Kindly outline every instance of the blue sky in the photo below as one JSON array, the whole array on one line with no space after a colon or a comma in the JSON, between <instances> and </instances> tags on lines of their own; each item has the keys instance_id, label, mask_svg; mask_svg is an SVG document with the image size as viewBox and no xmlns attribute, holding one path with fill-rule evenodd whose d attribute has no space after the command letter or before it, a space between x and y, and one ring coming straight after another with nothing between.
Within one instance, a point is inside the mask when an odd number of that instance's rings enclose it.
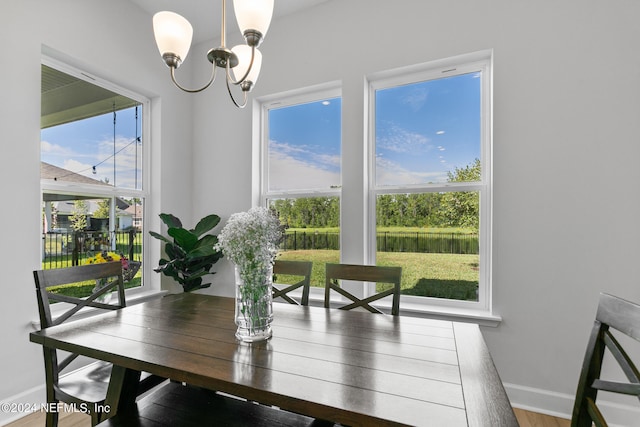
<instances>
[{"instance_id":1,"label":"blue sky","mask_svg":"<svg viewBox=\"0 0 640 427\"><path fill-rule=\"evenodd\" d=\"M331 98L326 100L269 110L269 190L314 189L323 189L340 185L341 119L341 98ZM290 177L297 177L293 181Z\"/></svg>"},{"instance_id":2,"label":"blue sky","mask_svg":"<svg viewBox=\"0 0 640 427\"><path fill-rule=\"evenodd\" d=\"M481 81L477 72L414 84L378 90L376 94L376 177L378 185L402 185L447 182L447 172L467 166L480 156L481 125L480 120L480 93ZM324 189L340 185L341 133L341 98L332 98L315 102L273 109L269 112L269 190ZM116 134L114 139L113 113L42 130L41 157L43 161L98 180L114 181L114 146L116 153L116 185L128 188L141 187L140 166L136 182L135 164L141 165L141 144L135 144L136 129L141 136L141 120L135 120L135 108L116 112ZM137 115L142 118L141 106Z\"/></svg>"},{"instance_id":3,"label":"blue sky","mask_svg":"<svg viewBox=\"0 0 640 427\"><path fill-rule=\"evenodd\" d=\"M447 172L472 164L475 159L480 157L481 124L480 119L480 96L481 80L478 72L376 91L376 177L378 185L402 185L447 182ZM338 98L270 110L269 120L269 190L326 189L330 186L340 185L341 119L341 102Z\"/></svg>"},{"instance_id":4,"label":"blue sky","mask_svg":"<svg viewBox=\"0 0 640 427\"><path fill-rule=\"evenodd\" d=\"M114 123L113 112L91 118L43 129L41 133L41 160L54 165L89 177L98 180L107 180L113 184L115 180L116 186L128 188L141 188L141 179L140 166L142 162L142 150L141 143L135 143L137 127L137 135L141 137L142 107L138 108L138 122L135 117L135 107L116 112L115 141L114 137ZM116 175L114 179L114 159L116 167ZM136 160L138 165L136 178ZM95 174L92 172L95 165ZM114 146L116 153L114 157Z\"/></svg>"},{"instance_id":5,"label":"blue sky","mask_svg":"<svg viewBox=\"0 0 640 427\"><path fill-rule=\"evenodd\" d=\"M481 123L480 118L480 80L478 72L451 77L433 80L417 84L396 87L377 91L376 96L376 166L377 184L382 185L394 185L434 183L447 182L447 172L470 165L476 158L480 158Z\"/></svg>"}]
</instances>

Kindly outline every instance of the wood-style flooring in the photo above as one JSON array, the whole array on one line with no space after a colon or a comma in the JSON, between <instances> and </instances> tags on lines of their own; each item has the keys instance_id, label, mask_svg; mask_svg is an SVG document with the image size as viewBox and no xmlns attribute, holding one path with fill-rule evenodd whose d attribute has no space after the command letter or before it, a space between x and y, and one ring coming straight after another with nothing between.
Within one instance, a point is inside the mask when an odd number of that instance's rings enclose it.
<instances>
[{"instance_id":1,"label":"wood-style flooring","mask_svg":"<svg viewBox=\"0 0 640 427\"><path fill-rule=\"evenodd\" d=\"M519 409L515 409L516 416L521 427L570 427L570 420L559 418ZM91 424L88 416L80 413L61 413L60 418L59 427L90 427ZM41 427L45 425L45 418L44 413L38 412L29 415L7 425L6 427Z\"/></svg>"},{"instance_id":2,"label":"wood-style flooring","mask_svg":"<svg viewBox=\"0 0 640 427\"><path fill-rule=\"evenodd\" d=\"M521 427L570 427L571 423L569 419L560 418L542 414L523 410L515 408L514 411L517 419Z\"/></svg>"}]
</instances>

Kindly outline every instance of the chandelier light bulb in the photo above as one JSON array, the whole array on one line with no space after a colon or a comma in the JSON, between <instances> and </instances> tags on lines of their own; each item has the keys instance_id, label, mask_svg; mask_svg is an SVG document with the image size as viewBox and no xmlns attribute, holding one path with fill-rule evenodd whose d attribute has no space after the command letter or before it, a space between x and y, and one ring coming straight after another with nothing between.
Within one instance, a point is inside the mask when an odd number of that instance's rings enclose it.
<instances>
[{"instance_id":1,"label":"chandelier light bulb","mask_svg":"<svg viewBox=\"0 0 640 427\"><path fill-rule=\"evenodd\" d=\"M182 16L173 12L167 11L162 11L155 14L153 18L153 26L156 43L160 53L168 66L173 66L176 68L185 60L189 51L193 34L193 29L190 23ZM169 63L168 57L174 58L174 64Z\"/></svg>"},{"instance_id":2,"label":"chandelier light bulb","mask_svg":"<svg viewBox=\"0 0 640 427\"><path fill-rule=\"evenodd\" d=\"M247 45L243 44L232 47L232 52L235 53L238 58L238 65L231 69L235 80L240 80L247 72L247 70L251 62L252 48ZM256 82L260 72L262 60L262 54L256 47L255 51L254 60L249 73L244 80L245 82L249 82L254 86Z\"/></svg>"},{"instance_id":3,"label":"chandelier light bulb","mask_svg":"<svg viewBox=\"0 0 640 427\"><path fill-rule=\"evenodd\" d=\"M234 0L234 7L237 23L242 33L247 39L247 44L258 46L266 34L270 24L274 7L274 0ZM259 35L256 41L250 41L248 34L252 36L258 33Z\"/></svg>"}]
</instances>

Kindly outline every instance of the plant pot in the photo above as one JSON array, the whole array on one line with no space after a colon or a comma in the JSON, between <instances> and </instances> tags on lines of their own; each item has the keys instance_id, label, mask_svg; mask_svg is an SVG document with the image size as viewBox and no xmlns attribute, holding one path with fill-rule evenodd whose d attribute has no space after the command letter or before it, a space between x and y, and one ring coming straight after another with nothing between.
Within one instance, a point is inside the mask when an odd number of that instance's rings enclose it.
<instances>
[{"instance_id":1,"label":"plant pot","mask_svg":"<svg viewBox=\"0 0 640 427\"><path fill-rule=\"evenodd\" d=\"M266 340L272 336L271 324L273 319L272 300L272 264L267 267L241 270L236 265L235 270L236 293L235 316L235 322L238 327L235 336L240 340L246 342L252 342Z\"/></svg>"}]
</instances>

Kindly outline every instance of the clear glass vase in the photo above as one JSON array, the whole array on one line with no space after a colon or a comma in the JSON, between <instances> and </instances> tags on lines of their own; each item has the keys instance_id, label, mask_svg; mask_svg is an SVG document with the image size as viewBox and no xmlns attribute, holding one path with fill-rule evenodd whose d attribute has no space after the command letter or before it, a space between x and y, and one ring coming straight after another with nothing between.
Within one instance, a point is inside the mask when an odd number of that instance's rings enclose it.
<instances>
[{"instance_id":1,"label":"clear glass vase","mask_svg":"<svg viewBox=\"0 0 640 427\"><path fill-rule=\"evenodd\" d=\"M273 319L272 300L272 276L273 272L272 265L267 266L269 267L240 270L238 266L235 267L236 296L235 315L235 322L238 327L235 336L240 340L246 342L262 341L270 338L272 334L271 325Z\"/></svg>"}]
</instances>

